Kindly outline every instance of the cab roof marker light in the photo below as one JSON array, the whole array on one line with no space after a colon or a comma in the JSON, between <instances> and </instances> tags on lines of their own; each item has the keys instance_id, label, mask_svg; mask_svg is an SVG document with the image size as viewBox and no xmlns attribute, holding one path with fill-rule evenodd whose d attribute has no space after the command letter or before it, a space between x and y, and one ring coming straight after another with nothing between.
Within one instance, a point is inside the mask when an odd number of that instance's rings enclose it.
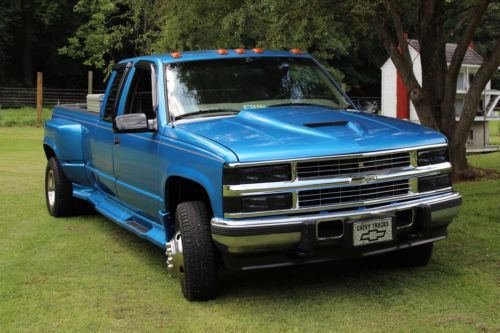
<instances>
[{"instance_id":1,"label":"cab roof marker light","mask_svg":"<svg viewBox=\"0 0 500 333\"><path fill-rule=\"evenodd\" d=\"M218 49L217 52L218 53L221 55L227 55L228 53L229 52L225 49Z\"/></svg>"},{"instance_id":2,"label":"cab roof marker light","mask_svg":"<svg viewBox=\"0 0 500 333\"><path fill-rule=\"evenodd\" d=\"M265 51L261 48L253 48L252 50L253 52L259 54L261 54Z\"/></svg>"},{"instance_id":3,"label":"cab roof marker light","mask_svg":"<svg viewBox=\"0 0 500 333\"><path fill-rule=\"evenodd\" d=\"M245 54L246 52L246 50L242 48L238 48L233 50L238 54Z\"/></svg>"},{"instance_id":4,"label":"cab roof marker light","mask_svg":"<svg viewBox=\"0 0 500 333\"><path fill-rule=\"evenodd\" d=\"M172 52L170 55L174 58L181 58L182 56L183 55L179 52Z\"/></svg>"},{"instance_id":5,"label":"cab roof marker light","mask_svg":"<svg viewBox=\"0 0 500 333\"><path fill-rule=\"evenodd\" d=\"M291 53L296 54L300 54L303 52L298 48L292 48L290 51Z\"/></svg>"}]
</instances>

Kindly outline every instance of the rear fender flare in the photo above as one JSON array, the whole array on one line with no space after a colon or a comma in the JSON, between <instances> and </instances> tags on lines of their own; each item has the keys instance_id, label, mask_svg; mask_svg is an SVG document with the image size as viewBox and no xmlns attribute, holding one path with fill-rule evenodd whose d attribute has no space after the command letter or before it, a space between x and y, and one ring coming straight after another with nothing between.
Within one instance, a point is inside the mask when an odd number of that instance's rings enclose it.
<instances>
[{"instance_id":1,"label":"rear fender flare","mask_svg":"<svg viewBox=\"0 0 500 333\"><path fill-rule=\"evenodd\" d=\"M60 119L54 119L47 122L45 126L45 130L44 145L47 145L55 154L60 161L67 161L73 163L78 163L83 161L82 136L82 126L79 124L69 123L68 121Z\"/></svg>"}]
</instances>

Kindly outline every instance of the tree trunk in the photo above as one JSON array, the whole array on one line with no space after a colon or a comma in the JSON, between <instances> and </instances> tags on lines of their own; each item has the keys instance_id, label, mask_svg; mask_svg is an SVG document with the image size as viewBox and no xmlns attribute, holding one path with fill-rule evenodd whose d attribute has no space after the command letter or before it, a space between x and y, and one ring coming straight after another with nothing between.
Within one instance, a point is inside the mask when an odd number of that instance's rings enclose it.
<instances>
[{"instance_id":1,"label":"tree trunk","mask_svg":"<svg viewBox=\"0 0 500 333\"><path fill-rule=\"evenodd\" d=\"M470 171L466 155L466 141L461 140L455 136L449 143L449 147L450 161L453 166L453 178L458 179L469 178Z\"/></svg>"},{"instance_id":2,"label":"tree trunk","mask_svg":"<svg viewBox=\"0 0 500 333\"><path fill-rule=\"evenodd\" d=\"M441 0L421 0L419 14L420 51L422 72L422 85L418 82L413 71L413 59L410 59L402 18L402 13L397 7L395 2L388 0L384 0L379 7L380 12L374 23L385 48L408 89L410 97L422 125L438 129L448 137L450 157L453 167L454 177L467 178L473 175L467 163L466 150L467 139L481 100L481 93L497 69L500 64L500 43L498 39L495 46L480 67L465 97L464 108L459 121L455 120L455 112L456 86L457 78L470 42L481 21L481 20L491 1L487 0L479 0L468 11L466 28L458 43L449 65L446 64L445 6Z\"/></svg>"}]
</instances>

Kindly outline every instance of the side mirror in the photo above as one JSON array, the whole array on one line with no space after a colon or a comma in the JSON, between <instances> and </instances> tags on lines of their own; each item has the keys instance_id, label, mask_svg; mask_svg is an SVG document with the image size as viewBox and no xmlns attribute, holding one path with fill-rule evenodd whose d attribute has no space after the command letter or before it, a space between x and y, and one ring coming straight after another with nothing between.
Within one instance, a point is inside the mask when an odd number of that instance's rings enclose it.
<instances>
[{"instance_id":1,"label":"side mirror","mask_svg":"<svg viewBox=\"0 0 500 333\"><path fill-rule=\"evenodd\" d=\"M121 133L130 132L146 132L151 130L149 127L147 118L144 113L138 113L134 114L128 114L115 117L114 124L114 128L115 132L123 132Z\"/></svg>"}]
</instances>

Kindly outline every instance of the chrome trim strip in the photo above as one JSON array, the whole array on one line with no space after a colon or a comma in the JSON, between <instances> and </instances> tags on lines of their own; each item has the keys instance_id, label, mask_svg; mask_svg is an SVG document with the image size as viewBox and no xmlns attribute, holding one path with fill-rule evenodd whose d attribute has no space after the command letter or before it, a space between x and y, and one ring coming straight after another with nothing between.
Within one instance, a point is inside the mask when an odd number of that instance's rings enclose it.
<instances>
[{"instance_id":1,"label":"chrome trim strip","mask_svg":"<svg viewBox=\"0 0 500 333\"><path fill-rule=\"evenodd\" d=\"M405 195L365 201L357 201L349 203L319 206L303 208L289 209L283 210L267 211L244 213L225 213L224 218L245 218L278 215L286 215L304 213L324 211L354 207L360 207L397 201L420 198L424 199L431 195L443 193L452 191L452 187L445 188L433 191L418 193L410 193Z\"/></svg>"},{"instance_id":2,"label":"chrome trim strip","mask_svg":"<svg viewBox=\"0 0 500 333\"><path fill-rule=\"evenodd\" d=\"M448 162L438 164L413 168L415 167L408 167L397 169L389 169L384 173L373 173L354 175L345 177L333 178L310 179L302 180L297 179L290 181L252 184L234 185L223 185L223 196L230 196L257 195L261 194L287 192L293 190L332 188L349 185L354 185L367 184L403 179L411 177L441 173L451 172L451 164Z\"/></svg>"},{"instance_id":3,"label":"chrome trim strip","mask_svg":"<svg viewBox=\"0 0 500 333\"><path fill-rule=\"evenodd\" d=\"M264 161L252 162L242 162L228 163L224 166L231 168L242 166L254 166L269 165L287 163L293 162L316 161L321 161L331 159L340 159L358 157L364 157L405 152L416 150L436 148L447 147L448 143L441 143L432 145L418 146L388 150L376 151L360 153L349 154L335 155L316 157L310 157L293 159Z\"/></svg>"},{"instance_id":4,"label":"chrome trim strip","mask_svg":"<svg viewBox=\"0 0 500 333\"><path fill-rule=\"evenodd\" d=\"M324 214L305 215L297 216L288 216L282 217L238 220L234 220L216 217L211 219L211 225L228 229L241 229L256 228L288 225L301 224L305 222L329 219L360 219L374 216L375 215L387 215L387 213L392 212L409 209L423 204L430 205L461 198L460 194L456 192L444 194L397 203L390 204L373 208L369 208L362 210L354 210L328 213Z\"/></svg>"}]
</instances>

